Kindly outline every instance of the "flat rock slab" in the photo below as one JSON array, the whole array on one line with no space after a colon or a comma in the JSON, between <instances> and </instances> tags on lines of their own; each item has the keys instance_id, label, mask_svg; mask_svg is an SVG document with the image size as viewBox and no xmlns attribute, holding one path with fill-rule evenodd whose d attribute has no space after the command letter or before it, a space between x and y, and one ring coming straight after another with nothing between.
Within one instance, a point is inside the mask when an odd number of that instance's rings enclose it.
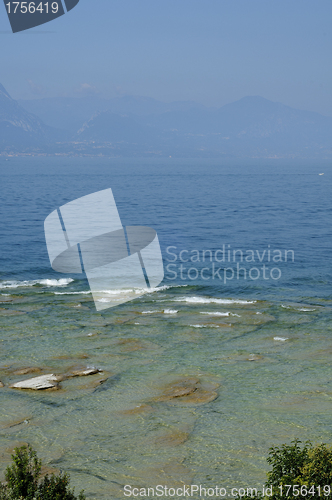
<instances>
[{"instance_id":1,"label":"flat rock slab","mask_svg":"<svg viewBox=\"0 0 332 500\"><path fill-rule=\"evenodd\" d=\"M88 376L102 372L102 370L95 368L89 368L85 369L79 370L74 370L69 373L68 377L69 377Z\"/></svg>"},{"instance_id":2,"label":"flat rock slab","mask_svg":"<svg viewBox=\"0 0 332 500\"><path fill-rule=\"evenodd\" d=\"M183 377L166 386L162 395L154 399L154 401L161 402L165 402L185 404L204 404L214 401L218 396L216 390L219 386L219 384L213 383L205 383L195 377Z\"/></svg>"},{"instance_id":3,"label":"flat rock slab","mask_svg":"<svg viewBox=\"0 0 332 500\"><path fill-rule=\"evenodd\" d=\"M53 374L48 374L36 377L15 383L9 386L10 388L19 389L42 390L54 388L57 388L58 384L58 377Z\"/></svg>"}]
</instances>

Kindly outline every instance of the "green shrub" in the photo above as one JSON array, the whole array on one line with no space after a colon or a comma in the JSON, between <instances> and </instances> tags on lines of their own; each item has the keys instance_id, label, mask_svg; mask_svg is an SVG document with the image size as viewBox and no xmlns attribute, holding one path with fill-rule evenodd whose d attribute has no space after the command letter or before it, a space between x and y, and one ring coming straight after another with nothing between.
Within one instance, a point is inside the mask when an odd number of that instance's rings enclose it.
<instances>
[{"instance_id":1,"label":"green shrub","mask_svg":"<svg viewBox=\"0 0 332 500\"><path fill-rule=\"evenodd\" d=\"M282 445L280 448L276 447L271 448L267 461L272 465L272 469L268 474L268 483L274 487L275 493L272 498L277 500L285 498L292 499L320 499L324 498L328 500L332 499L332 449L326 445L322 444L315 446L308 440L301 448L300 441L294 440L291 445ZM296 493L298 489L300 494Z\"/></svg>"},{"instance_id":2,"label":"green shrub","mask_svg":"<svg viewBox=\"0 0 332 500\"><path fill-rule=\"evenodd\" d=\"M29 445L14 449L16 454L12 455L13 465L7 467L5 476L6 480L5 484L0 484L0 500L86 500L82 490L77 498L74 494L74 490L69 490L69 475L65 474L46 476L40 481L41 462L37 457L36 453Z\"/></svg>"},{"instance_id":3,"label":"green shrub","mask_svg":"<svg viewBox=\"0 0 332 500\"><path fill-rule=\"evenodd\" d=\"M77 498L74 494L74 491L70 491L67 489L69 485L69 476L66 474L55 476L54 473L51 477L45 476L44 479L38 487L37 492L35 496L36 500L74 500ZM79 495L78 499L81 500L86 499L82 491Z\"/></svg>"},{"instance_id":4,"label":"green shrub","mask_svg":"<svg viewBox=\"0 0 332 500\"><path fill-rule=\"evenodd\" d=\"M295 440L289 445L284 444L280 447L271 447L269 451L267 462L272 466L272 470L268 472L266 487L272 487L272 494L263 496L261 492L257 495L252 497L240 497L244 500L251 498L259 499L282 500L286 499L289 500L332 500L332 449L326 445L322 444L315 446L308 440L301 448L301 441Z\"/></svg>"},{"instance_id":5,"label":"green shrub","mask_svg":"<svg viewBox=\"0 0 332 500\"><path fill-rule=\"evenodd\" d=\"M12 455L13 465L8 467L6 473L6 480L8 484L8 487L14 498L18 498L22 497L27 500L33 500L34 494L38 485L38 479L40 475L41 466L41 462L37 457L36 452L29 446L23 446L20 448L15 448L15 455Z\"/></svg>"}]
</instances>

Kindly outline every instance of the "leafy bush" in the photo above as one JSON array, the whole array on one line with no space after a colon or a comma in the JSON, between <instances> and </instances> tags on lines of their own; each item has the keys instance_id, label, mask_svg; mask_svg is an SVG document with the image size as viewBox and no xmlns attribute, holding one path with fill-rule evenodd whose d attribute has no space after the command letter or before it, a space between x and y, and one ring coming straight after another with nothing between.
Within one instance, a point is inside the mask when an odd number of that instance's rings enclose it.
<instances>
[{"instance_id":1,"label":"leafy bush","mask_svg":"<svg viewBox=\"0 0 332 500\"><path fill-rule=\"evenodd\" d=\"M38 485L38 479L40 475L41 466L41 462L37 457L36 452L29 446L23 446L20 448L15 448L15 455L12 455L13 465L8 467L6 473L6 479L13 498L18 498L22 497L27 500L33 500L34 494Z\"/></svg>"},{"instance_id":2,"label":"leafy bush","mask_svg":"<svg viewBox=\"0 0 332 500\"><path fill-rule=\"evenodd\" d=\"M41 462L37 457L36 453L29 445L14 449L16 454L12 455L13 465L7 467L5 476L6 480L5 484L0 484L0 500L86 500L82 490L77 498L74 494L74 490L69 490L69 475L65 474L46 476L40 481Z\"/></svg>"},{"instance_id":3,"label":"leafy bush","mask_svg":"<svg viewBox=\"0 0 332 500\"><path fill-rule=\"evenodd\" d=\"M67 474L55 476L54 474L50 477L46 476L42 482L39 486L35 498L38 500L74 500L78 497L75 496L73 491L68 491L69 481L69 477ZM84 500L85 498L82 491L79 495L78 500Z\"/></svg>"},{"instance_id":4,"label":"leafy bush","mask_svg":"<svg viewBox=\"0 0 332 500\"><path fill-rule=\"evenodd\" d=\"M332 449L323 444L314 447L311 442L307 442L301 449L300 442L296 440L289 446L284 445L280 448L275 447L270 449L268 461L272 466L272 470L268 475L268 480L275 490L279 489L279 492L273 498L277 499L284 498L284 492L287 492L285 485L292 485L287 496L289 499L305 497L313 499L319 498L332 499ZM297 488L300 492L300 495L297 494ZM283 496L281 494L282 490Z\"/></svg>"},{"instance_id":5,"label":"leafy bush","mask_svg":"<svg viewBox=\"0 0 332 500\"><path fill-rule=\"evenodd\" d=\"M272 470L267 474L267 482L264 490L255 496L242 496L242 500L248 500L252 498L258 499L281 500L287 499L288 500L332 500L332 448L324 444L315 446L308 440L302 448L300 445L302 441L296 440L289 445L284 444L280 447L271 447L269 451L267 462L272 466ZM268 495L266 488L270 488Z\"/></svg>"}]
</instances>

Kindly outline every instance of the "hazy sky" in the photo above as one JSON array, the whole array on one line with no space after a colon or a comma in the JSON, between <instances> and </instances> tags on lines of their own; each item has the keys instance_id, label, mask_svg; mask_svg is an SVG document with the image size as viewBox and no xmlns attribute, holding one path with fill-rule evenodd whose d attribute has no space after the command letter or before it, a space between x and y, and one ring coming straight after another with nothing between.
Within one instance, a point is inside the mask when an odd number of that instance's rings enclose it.
<instances>
[{"instance_id":1,"label":"hazy sky","mask_svg":"<svg viewBox=\"0 0 332 500\"><path fill-rule=\"evenodd\" d=\"M83 95L96 92L105 98L123 94L143 95L165 101L180 100L193 100L209 106L219 106L248 95L257 95L298 108L316 111L332 116L332 0L80 0L79 4L69 13L54 21L29 31L16 34L11 33L4 6L0 6L1 75L0 80L14 98L32 98L65 95Z\"/></svg>"}]
</instances>

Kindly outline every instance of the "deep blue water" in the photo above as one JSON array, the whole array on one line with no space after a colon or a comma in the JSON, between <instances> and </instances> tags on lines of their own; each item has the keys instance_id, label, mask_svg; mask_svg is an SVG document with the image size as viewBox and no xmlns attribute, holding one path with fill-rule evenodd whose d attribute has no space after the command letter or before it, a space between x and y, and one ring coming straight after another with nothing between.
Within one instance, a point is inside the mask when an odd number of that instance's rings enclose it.
<instances>
[{"instance_id":1,"label":"deep blue water","mask_svg":"<svg viewBox=\"0 0 332 500\"><path fill-rule=\"evenodd\" d=\"M332 171L330 162L321 162L293 160L212 160L69 158L1 158L0 280L18 280L66 277L54 272L50 267L44 238L43 223L47 215L62 204L84 195L111 187L124 225L146 225L156 229L161 243L165 266L165 284L181 283L199 286L208 295L233 296L242 295L273 299L310 297L331 298L332 263L331 258L332 232ZM255 252L255 262L247 263L247 279L241 270L237 279L236 264L233 260L233 250L242 250L245 259L247 249ZM230 261L218 263L215 259L215 250L231 249ZM281 263L267 262L269 249L272 260L274 250L281 250ZM199 255L200 262L180 262L180 250L188 250L182 254L184 260ZM224 267L234 269L234 278L225 280ZM207 266L205 281L200 276L201 268ZM216 269L221 271L212 279L212 261ZM248 273L251 267L258 267L261 276L253 269L250 280ZM274 280L269 273L274 266L281 271L274 270ZM264 280L262 268L263 263L267 266ZM232 277L232 269L225 272L228 278ZM204 263L202 259L202 250L206 250ZM260 264L256 252L264 259ZM289 251L286 263L284 251ZM180 264L184 266L180 275ZM88 285L83 279L82 286Z\"/></svg>"}]
</instances>

